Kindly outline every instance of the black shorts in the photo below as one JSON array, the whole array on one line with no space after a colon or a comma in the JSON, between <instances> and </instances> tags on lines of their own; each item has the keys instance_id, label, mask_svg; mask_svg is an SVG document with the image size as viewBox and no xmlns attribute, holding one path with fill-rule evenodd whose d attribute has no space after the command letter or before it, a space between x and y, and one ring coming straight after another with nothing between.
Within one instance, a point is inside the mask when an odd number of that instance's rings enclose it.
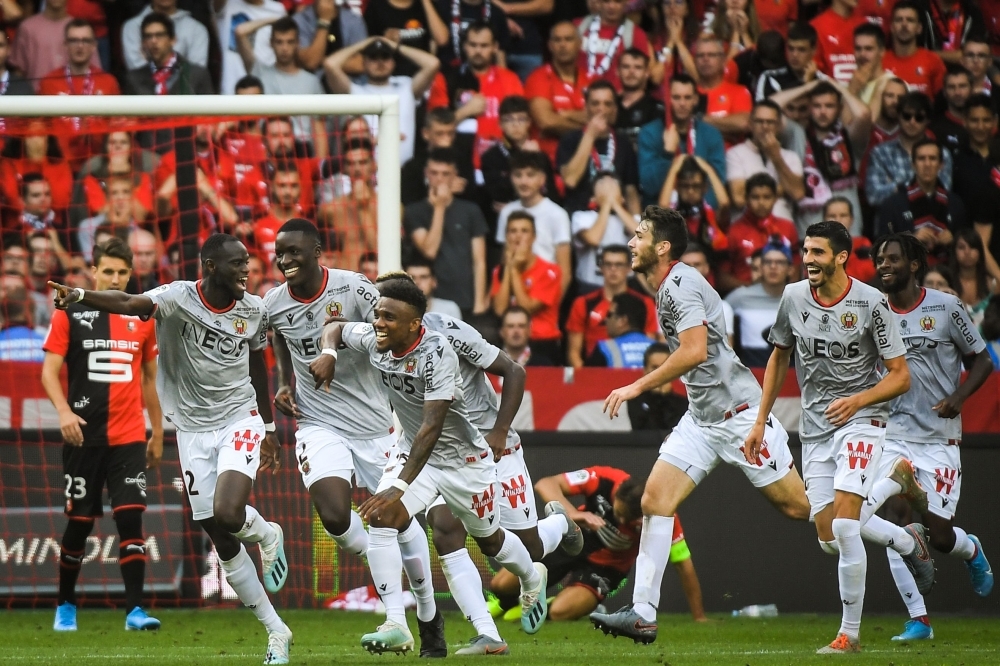
<instances>
[{"instance_id":1,"label":"black shorts","mask_svg":"<svg viewBox=\"0 0 1000 666\"><path fill-rule=\"evenodd\" d=\"M570 557L558 550L545 557L542 561L548 569L548 581L551 586L567 578L565 583L567 587L576 586L587 588L593 592L599 601L603 601L607 596L616 590L627 579L627 572L623 572L613 568L594 564L588 560L585 554L574 557Z\"/></svg>"},{"instance_id":2,"label":"black shorts","mask_svg":"<svg viewBox=\"0 0 1000 666\"><path fill-rule=\"evenodd\" d=\"M146 507L146 446L145 441L131 444L99 447L81 447L65 445L63 451L65 512L68 516L82 518L99 517L103 515L103 486L107 485L113 510L132 507L143 511Z\"/></svg>"}]
</instances>

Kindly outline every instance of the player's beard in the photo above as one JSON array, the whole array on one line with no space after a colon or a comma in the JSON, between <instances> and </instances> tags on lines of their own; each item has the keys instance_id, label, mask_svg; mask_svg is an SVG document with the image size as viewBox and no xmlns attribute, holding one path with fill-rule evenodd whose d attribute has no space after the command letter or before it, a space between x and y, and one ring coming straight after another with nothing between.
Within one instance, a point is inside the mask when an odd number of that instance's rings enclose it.
<instances>
[{"instance_id":1,"label":"player's beard","mask_svg":"<svg viewBox=\"0 0 1000 666\"><path fill-rule=\"evenodd\" d=\"M887 294L896 294L905 290L909 285L911 279L903 278L897 273L892 273L893 280L887 284L879 274L879 281L883 292Z\"/></svg>"},{"instance_id":2,"label":"player's beard","mask_svg":"<svg viewBox=\"0 0 1000 666\"><path fill-rule=\"evenodd\" d=\"M658 263L656 254L653 247L648 247L637 253L634 259L632 267L635 272L639 273L648 274Z\"/></svg>"},{"instance_id":3,"label":"player's beard","mask_svg":"<svg viewBox=\"0 0 1000 666\"><path fill-rule=\"evenodd\" d=\"M814 288L819 288L826 284L836 271L836 263L832 262L829 264L822 264L815 262L809 265L820 269L820 273L818 277L819 281L814 284L807 272L807 277L810 281L810 285Z\"/></svg>"}]
</instances>

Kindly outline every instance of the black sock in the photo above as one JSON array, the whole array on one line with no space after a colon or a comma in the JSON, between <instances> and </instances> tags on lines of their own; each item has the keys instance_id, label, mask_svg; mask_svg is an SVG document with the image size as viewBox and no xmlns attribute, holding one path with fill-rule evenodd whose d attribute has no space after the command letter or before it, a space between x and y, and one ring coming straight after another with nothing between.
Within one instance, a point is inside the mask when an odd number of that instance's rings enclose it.
<instances>
[{"instance_id":1,"label":"black sock","mask_svg":"<svg viewBox=\"0 0 1000 666\"><path fill-rule=\"evenodd\" d=\"M71 518L66 527L60 548L60 563L58 605L67 602L76 605L75 587L78 579L86 545L86 541L93 527L93 519L77 519Z\"/></svg>"},{"instance_id":2,"label":"black sock","mask_svg":"<svg viewBox=\"0 0 1000 666\"><path fill-rule=\"evenodd\" d=\"M137 606L142 606L143 586L146 561L145 541L143 537L142 526L142 512L135 509L127 509L115 513L114 517L120 537L119 562L125 588L126 612L130 611Z\"/></svg>"}]
</instances>

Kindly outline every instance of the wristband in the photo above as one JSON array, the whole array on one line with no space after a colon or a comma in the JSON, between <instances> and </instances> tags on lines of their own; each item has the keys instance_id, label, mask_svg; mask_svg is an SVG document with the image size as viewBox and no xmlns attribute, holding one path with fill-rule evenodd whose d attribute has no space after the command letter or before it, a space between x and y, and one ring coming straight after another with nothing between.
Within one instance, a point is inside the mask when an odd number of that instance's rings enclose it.
<instances>
[{"instance_id":1,"label":"wristband","mask_svg":"<svg viewBox=\"0 0 1000 666\"><path fill-rule=\"evenodd\" d=\"M396 488L405 493L409 487L409 484L399 478L395 478L391 483L390 486Z\"/></svg>"},{"instance_id":2,"label":"wristband","mask_svg":"<svg viewBox=\"0 0 1000 666\"><path fill-rule=\"evenodd\" d=\"M318 20L316 25L320 28L324 29L329 30L331 26L331 22L326 20Z\"/></svg>"},{"instance_id":3,"label":"wristband","mask_svg":"<svg viewBox=\"0 0 1000 666\"><path fill-rule=\"evenodd\" d=\"M85 290L81 288L74 288L70 293L69 298L70 296L69 304L81 302L84 298L85 294Z\"/></svg>"},{"instance_id":4,"label":"wristband","mask_svg":"<svg viewBox=\"0 0 1000 666\"><path fill-rule=\"evenodd\" d=\"M323 348L321 351L321 355L328 355L332 357L336 360L338 359L338 352L333 348Z\"/></svg>"},{"instance_id":5,"label":"wristband","mask_svg":"<svg viewBox=\"0 0 1000 666\"><path fill-rule=\"evenodd\" d=\"M276 432L276 425L273 421L269 423L265 423L265 430L267 433L271 433Z\"/></svg>"}]
</instances>

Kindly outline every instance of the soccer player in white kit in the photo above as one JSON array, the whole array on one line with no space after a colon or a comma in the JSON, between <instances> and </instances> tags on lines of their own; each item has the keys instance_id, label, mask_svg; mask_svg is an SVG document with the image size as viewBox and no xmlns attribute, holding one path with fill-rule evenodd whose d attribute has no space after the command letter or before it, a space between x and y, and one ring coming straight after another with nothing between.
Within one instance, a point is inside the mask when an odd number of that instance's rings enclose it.
<instances>
[{"instance_id":1,"label":"soccer player in white kit","mask_svg":"<svg viewBox=\"0 0 1000 666\"><path fill-rule=\"evenodd\" d=\"M651 389L680 378L687 388L689 409L661 447L658 458L648 478L642 500L643 517L632 604L612 614L591 613L591 621L606 634L623 635L645 644L655 641L657 633L656 608L673 537L673 516L682 502L721 461L738 467L775 507L790 518L806 520L809 508L802 480L796 472L783 427L760 403L761 389L750 370L740 362L727 340L721 297L697 270L679 262L688 242L686 221L677 211L649 205L645 210L630 245L633 271L644 274L649 285L657 285L657 309L661 329L670 348L669 358L661 367L609 395L604 407L613 419L625 402ZM742 445L759 412L765 421L765 442L760 458L751 464L743 455Z\"/></svg>"},{"instance_id":2,"label":"soccer player in white kit","mask_svg":"<svg viewBox=\"0 0 1000 666\"><path fill-rule=\"evenodd\" d=\"M962 485L960 451L962 431L961 411L965 400L982 387L994 369L986 345L957 296L919 286L927 267L925 246L913 236L899 234L880 238L873 249L875 264L893 317L906 347L906 357L912 378L910 391L892 400L881 467L882 475L902 458L913 462L918 480L927 492L928 501L917 509L930 533L930 546L961 560L966 564L975 594L987 597L993 586L993 575L979 539L953 524ZM891 571L911 619L893 640L908 641L934 638L925 602L906 566L896 552L887 548ZM903 491L891 477L878 480L869 498L876 503L888 497L887 518L902 525L909 522L910 508L905 501L893 497ZM964 357L971 369L965 382L960 381Z\"/></svg>"},{"instance_id":3,"label":"soccer player in white kit","mask_svg":"<svg viewBox=\"0 0 1000 666\"><path fill-rule=\"evenodd\" d=\"M764 374L762 408L771 408L784 381L794 346L803 406L799 430L803 448L803 473L820 544L828 552L839 552L839 581L843 612L842 625L835 640L818 653L858 652L867 562L862 536L883 546L893 545L930 585L933 581L933 569L920 528L901 528L875 516L862 517L862 505L876 481L884 441L889 400L906 392L911 384L903 344L881 292L847 276L845 267L853 243L846 228L835 222L822 222L809 226L803 243L803 263L808 279L786 286L768 339L775 346ZM744 446L748 460L755 460L764 438L765 421L759 416Z\"/></svg>"},{"instance_id":4,"label":"soccer player in white kit","mask_svg":"<svg viewBox=\"0 0 1000 666\"><path fill-rule=\"evenodd\" d=\"M321 355L309 365L317 387L330 384L335 375L340 347L369 353L404 432L395 447L375 495L360 506L359 514L371 524L368 557L373 580L386 609L386 621L373 633L362 636L362 646L372 652L406 652L413 648L413 638L406 624L400 581L402 565L395 536L416 514L427 509L440 493L486 556L493 557L521 580L522 606L542 622L546 613L546 568L533 562L518 537L500 526L497 513L498 484L495 460L483 436L469 420L457 355L444 335L425 329L421 321L426 309L426 297L411 280L393 280L380 284L373 324L332 322L323 329Z\"/></svg>"},{"instance_id":5,"label":"soccer player in white kit","mask_svg":"<svg viewBox=\"0 0 1000 666\"><path fill-rule=\"evenodd\" d=\"M263 298L273 336L279 386L275 396L275 407L296 421L296 458L300 474L327 533L343 550L363 557L368 549L368 534L358 514L352 510L352 481L374 493L396 440L390 408L379 377L367 354L346 348L340 355L337 375L328 391L315 388L308 366L321 353L320 338L325 320L330 317L359 322L371 322L379 295L374 285L359 272L324 268L318 263L321 250L319 231L310 221L295 217L280 227L274 243L277 264L287 282L270 290ZM443 618L435 604L428 541L420 524L414 519L397 537L406 574L417 602L421 657L443 657L447 655Z\"/></svg>"},{"instance_id":6,"label":"soccer player in white kit","mask_svg":"<svg viewBox=\"0 0 1000 666\"><path fill-rule=\"evenodd\" d=\"M267 315L261 298L246 292L250 256L242 243L232 235L214 234L206 240L201 250L203 280L195 282L179 280L136 296L113 290L97 292L50 283L56 291L56 307L62 309L78 301L109 313L155 318L160 360L157 387L165 417L175 425L179 458L194 519L206 530L217 550L226 578L241 600L266 627L269 637L264 664L287 664L292 633L277 614L266 593L279 591L289 575L281 528L264 520L254 507L247 504L257 471L279 466L279 445L274 432L267 372L262 352L266 346ZM260 544L264 582L263 587L243 542Z\"/></svg>"}]
</instances>

